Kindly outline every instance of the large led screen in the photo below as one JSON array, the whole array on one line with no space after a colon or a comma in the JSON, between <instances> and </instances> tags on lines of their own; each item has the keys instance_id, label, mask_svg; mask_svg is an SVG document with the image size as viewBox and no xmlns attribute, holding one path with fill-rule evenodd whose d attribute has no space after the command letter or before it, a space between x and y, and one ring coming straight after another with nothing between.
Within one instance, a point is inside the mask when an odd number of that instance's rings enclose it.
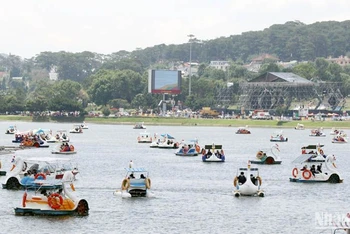
<instances>
[{"instance_id":1,"label":"large led screen","mask_svg":"<svg viewBox=\"0 0 350 234\"><path fill-rule=\"evenodd\" d=\"M181 71L169 70L150 70L149 73L149 80L148 89L150 93L162 93L175 94L179 94L181 91Z\"/></svg>"}]
</instances>

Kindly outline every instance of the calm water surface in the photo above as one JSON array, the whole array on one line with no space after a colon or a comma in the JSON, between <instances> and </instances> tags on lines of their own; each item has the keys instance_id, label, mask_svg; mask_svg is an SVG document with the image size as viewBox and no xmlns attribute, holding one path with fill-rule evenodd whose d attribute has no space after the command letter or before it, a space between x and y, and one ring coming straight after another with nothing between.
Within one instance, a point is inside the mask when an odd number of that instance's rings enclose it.
<instances>
[{"instance_id":1,"label":"calm water surface","mask_svg":"<svg viewBox=\"0 0 350 234\"><path fill-rule=\"evenodd\" d=\"M136 140L140 130L133 129L131 125L99 125L91 124L83 134L70 134L71 141L78 153L70 156L79 166L80 173L75 184L80 197L88 201L90 208L89 217L28 217L15 216L13 208L20 205L23 191L10 191L1 189L0 208L0 233L148 233L309 233L330 233L330 230L321 230L316 228L315 217L322 212L341 214L349 212L348 202L349 184L349 144L331 144L330 129L326 129L327 137L319 138L308 137L309 130L299 131L292 129L282 130L289 141L285 143L279 143L282 161L282 165L259 165L260 173L263 180L262 187L265 191L266 197L245 197L235 198L232 194L234 177L239 167L246 166L248 159L254 159L258 148L268 148L272 145L269 141L270 135L278 129L268 128L251 128L252 135L235 135L235 127L209 127L147 126L147 131L151 133L168 133L174 136L177 140L198 138L201 145L214 143L223 145L226 157L226 163L203 163L200 157L176 157L173 149L151 149L148 144L138 144ZM343 184L301 184L288 182L294 165L290 162L299 155L304 144L325 144L324 152L336 154L337 165L344 180ZM120 187L125 174L124 168L132 158L135 167L146 167L150 173L154 198L132 198L124 199L114 196L113 192ZM61 129L69 130L74 124L10 122L0 122L0 130L4 132L9 125L16 124L18 129L23 131L36 128L49 128L55 131ZM16 151L16 155L22 157L43 156L55 157L50 153L55 144L48 148ZM0 145L16 145L11 142L14 136L2 134L0 140ZM11 155L0 155L3 168L10 168Z\"/></svg>"}]
</instances>

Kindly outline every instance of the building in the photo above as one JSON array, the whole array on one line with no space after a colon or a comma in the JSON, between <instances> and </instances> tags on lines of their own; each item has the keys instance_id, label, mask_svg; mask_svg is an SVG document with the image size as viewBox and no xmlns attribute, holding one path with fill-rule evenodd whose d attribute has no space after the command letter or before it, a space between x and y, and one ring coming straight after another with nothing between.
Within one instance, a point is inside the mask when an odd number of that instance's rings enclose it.
<instances>
[{"instance_id":1,"label":"building","mask_svg":"<svg viewBox=\"0 0 350 234\"><path fill-rule=\"evenodd\" d=\"M293 103L303 104L302 103L310 101L316 101L312 109L320 109L324 107L332 109L338 108L343 99L342 95L339 88L340 83L320 83L322 82L315 83L293 73L283 72L268 72L244 83L240 83L240 88L241 92L240 99L240 106L246 110L263 109L271 110L280 107L284 109L289 109Z\"/></svg>"},{"instance_id":2,"label":"building","mask_svg":"<svg viewBox=\"0 0 350 234\"><path fill-rule=\"evenodd\" d=\"M249 64L244 65L244 67L246 67L248 71L254 72L258 73L260 69L262 64L267 60L273 61L276 62L279 60L278 58L272 55L268 54L262 54L258 56L253 58Z\"/></svg>"},{"instance_id":3,"label":"building","mask_svg":"<svg viewBox=\"0 0 350 234\"><path fill-rule=\"evenodd\" d=\"M345 66L350 65L350 58L346 56L341 56L337 58L328 57L326 60L327 60L328 62L335 63L341 66Z\"/></svg>"},{"instance_id":4,"label":"building","mask_svg":"<svg viewBox=\"0 0 350 234\"><path fill-rule=\"evenodd\" d=\"M297 75L293 73L283 72L268 72L266 73L261 75L249 81L250 82L286 82L295 83L312 84L313 82Z\"/></svg>"},{"instance_id":5,"label":"building","mask_svg":"<svg viewBox=\"0 0 350 234\"><path fill-rule=\"evenodd\" d=\"M211 61L209 65L209 67L213 67L213 68L225 71L227 71L230 66L230 63L227 61Z\"/></svg>"},{"instance_id":6,"label":"building","mask_svg":"<svg viewBox=\"0 0 350 234\"><path fill-rule=\"evenodd\" d=\"M49 74L49 79L52 80L57 81L58 79L57 67L56 66L52 66L52 67Z\"/></svg>"}]
</instances>

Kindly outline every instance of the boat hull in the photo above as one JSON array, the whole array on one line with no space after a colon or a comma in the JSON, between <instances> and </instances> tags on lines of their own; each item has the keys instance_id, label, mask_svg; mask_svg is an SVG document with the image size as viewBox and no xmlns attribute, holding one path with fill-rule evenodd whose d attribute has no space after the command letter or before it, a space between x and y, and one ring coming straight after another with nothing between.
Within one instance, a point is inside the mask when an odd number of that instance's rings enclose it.
<instances>
[{"instance_id":1,"label":"boat hull","mask_svg":"<svg viewBox=\"0 0 350 234\"><path fill-rule=\"evenodd\" d=\"M47 209L47 204L44 204L42 209L38 208L22 207L18 207L14 208L15 214L15 215L22 216L30 215L47 216L88 216L89 206L85 199L81 199L76 206L77 207L73 210L63 210Z\"/></svg>"},{"instance_id":2,"label":"boat hull","mask_svg":"<svg viewBox=\"0 0 350 234\"><path fill-rule=\"evenodd\" d=\"M198 153L187 154L183 153L175 153L176 156L190 157L194 156L198 156Z\"/></svg>"},{"instance_id":3,"label":"boat hull","mask_svg":"<svg viewBox=\"0 0 350 234\"><path fill-rule=\"evenodd\" d=\"M53 151L50 153L55 154L62 154L66 155L71 154L75 154L78 152L74 151L66 151L62 152L58 151Z\"/></svg>"},{"instance_id":4,"label":"boat hull","mask_svg":"<svg viewBox=\"0 0 350 234\"><path fill-rule=\"evenodd\" d=\"M307 179L300 177L292 177L290 178L290 182L308 183L326 183L324 182L333 183L342 183L343 181L343 180L338 174L334 173L329 176L329 175L326 177L313 178Z\"/></svg>"},{"instance_id":5,"label":"boat hull","mask_svg":"<svg viewBox=\"0 0 350 234\"><path fill-rule=\"evenodd\" d=\"M290 180L290 182L305 183L333 183L328 180L307 180L295 178L289 178ZM344 181L342 180L339 181L339 182L336 183L341 183Z\"/></svg>"},{"instance_id":6,"label":"boat hull","mask_svg":"<svg viewBox=\"0 0 350 234\"><path fill-rule=\"evenodd\" d=\"M212 156L208 158L208 157L204 155L203 157L202 155L202 161L205 162L225 162L225 156L221 156L221 158L216 157L218 156L212 155Z\"/></svg>"},{"instance_id":7,"label":"boat hull","mask_svg":"<svg viewBox=\"0 0 350 234\"><path fill-rule=\"evenodd\" d=\"M251 164L265 164L267 165L280 164L283 162L281 161L274 161L270 163L271 162L266 162L266 160L262 161L263 160L251 160L251 162L250 160Z\"/></svg>"},{"instance_id":8,"label":"boat hull","mask_svg":"<svg viewBox=\"0 0 350 234\"><path fill-rule=\"evenodd\" d=\"M287 142L288 140L288 138L287 138L283 140L277 139L270 139L270 142Z\"/></svg>"}]
</instances>

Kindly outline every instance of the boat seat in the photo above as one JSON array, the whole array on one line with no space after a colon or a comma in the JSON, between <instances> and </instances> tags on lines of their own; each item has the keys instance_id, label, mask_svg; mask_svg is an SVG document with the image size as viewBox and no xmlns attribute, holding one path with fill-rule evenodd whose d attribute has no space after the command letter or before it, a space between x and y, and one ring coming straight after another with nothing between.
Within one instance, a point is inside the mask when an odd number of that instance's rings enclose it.
<instances>
[{"instance_id":1,"label":"boat seat","mask_svg":"<svg viewBox=\"0 0 350 234\"><path fill-rule=\"evenodd\" d=\"M130 182L130 187L140 187L144 188L146 186L145 179L131 179Z\"/></svg>"}]
</instances>

